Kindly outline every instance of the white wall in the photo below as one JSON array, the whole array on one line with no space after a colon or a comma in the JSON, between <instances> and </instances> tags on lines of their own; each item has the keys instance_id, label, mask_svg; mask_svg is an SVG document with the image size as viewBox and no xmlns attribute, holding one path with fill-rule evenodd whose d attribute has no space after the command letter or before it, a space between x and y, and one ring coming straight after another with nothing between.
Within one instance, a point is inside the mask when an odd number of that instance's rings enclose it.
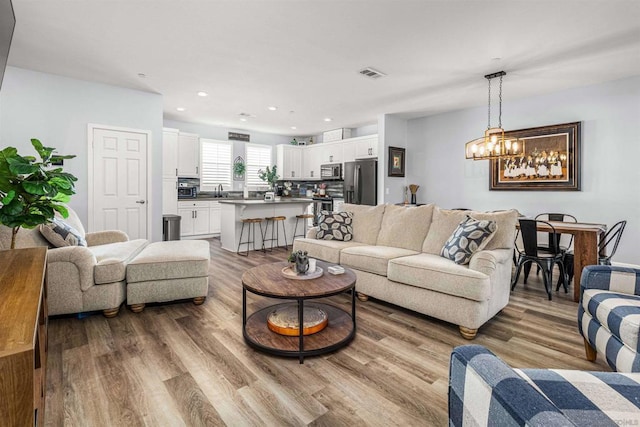
<instances>
[{"instance_id":1,"label":"white wall","mask_svg":"<svg viewBox=\"0 0 640 427\"><path fill-rule=\"evenodd\" d=\"M378 199L379 203L390 203L388 204L400 203L404 201L404 188L407 184L406 177L406 159L405 162L405 177L388 177L389 147L406 147L407 133L407 120L401 118L390 114L385 114L380 116L378 123L378 131L379 136L378 143Z\"/></svg>"},{"instance_id":2,"label":"white wall","mask_svg":"<svg viewBox=\"0 0 640 427\"><path fill-rule=\"evenodd\" d=\"M152 240L162 240L162 151L161 147L162 131L162 95L155 94L84 81L8 66L0 93L0 147L15 146L21 154L35 154L30 143L31 138L40 139L45 145L57 148L59 154L76 154L75 159L65 161L65 170L77 176L76 193L71 199L70 206L77 211L83 223L87 225L88 195L88 144L87 125L90 123L148 130L152 133L150 144L152 152L152 177L150 198L152 209Z\"/></svg>"},{"instance_id":3,"label":"white wall","mask_svg":"<svg viewBox=\"0 0 640 427\"><path fill-rule=\"evenodd\" d=\"M604 223L610 226L622 219L626 219L628 224L614 260L622 262L640 263L640 178L640 76L631 78L503 103L503 125L510 130L578 121L582 121L582 192L489 191L489 162L464 160L464 143L480 136L486 127L486 106L410 120L407 129L407 181L419 184L418 198L447 208L464 207L486 210L515 208L525 215L533 215L543 212L563 212L575 215L579 221ZM505 82L505 93L509 82Z\"/></svg>"}]
</instances>

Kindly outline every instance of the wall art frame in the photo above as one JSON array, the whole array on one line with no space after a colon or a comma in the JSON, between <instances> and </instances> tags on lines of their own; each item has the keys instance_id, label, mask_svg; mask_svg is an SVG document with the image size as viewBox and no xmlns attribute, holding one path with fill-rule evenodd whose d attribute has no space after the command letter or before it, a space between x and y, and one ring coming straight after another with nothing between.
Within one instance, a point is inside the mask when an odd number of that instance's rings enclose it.
<instances>
[{"instance_id":1,"label":"wall art frame","mask_svg":"<svg viewBox=\"0 0 640 427\"><path fill-rule=\"evenodd\" d=\"M518 140L524 150L521 155L503 159L490 159L490 190L495 191L581 191L581 122L568 123L517 130L505 132L505 139Z\"/></svg>"},{"instance_id":2,"label":"wall art frame","mask_svg":"<svg viewBox=\"0 0 640 427\"><path fill-rule=\"evenodd\" d=\"M395 147L388 146L388 177L405 177L405 148Z\"/></svg>"}]
</instances>

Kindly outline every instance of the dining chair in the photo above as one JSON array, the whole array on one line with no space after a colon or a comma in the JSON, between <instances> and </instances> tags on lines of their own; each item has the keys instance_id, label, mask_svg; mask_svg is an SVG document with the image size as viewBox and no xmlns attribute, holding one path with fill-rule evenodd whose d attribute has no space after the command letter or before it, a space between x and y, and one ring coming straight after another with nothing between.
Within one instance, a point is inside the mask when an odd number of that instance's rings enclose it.
<instances>
[{"instance_id":1,"label":"dining chair","mask_svg":"<svg viewBox=\"0 0 640 427\"><path fill-rule=\"evenodd\" d=\"M558 281L558 289L561 282L566 292L568 292L567 283L563 259L565 254L557 248L555 252L549 252L540 250L538 244L538 236L537 229L539 224L544 224L550 228L555 235L555 229L549 222L532 219L519 218L520 230L520 235L522 239L523 247L523 251L518 250L518 257L515 276L512 282L511 291L515 288L523 266L527 271L527 267L535 263L542 271L545 288L548 295L548 300L552 299L551 291L553 282L553 270L555 265L558 265L560 274ZM524 284L528 283L526 273L524 279Z\"/></svg>"},{"instance_id":2,"label":"dining chair","mask_svg":"<svg viewBox=\"0 0 640 427\"><path fill-rule=\"evenodd\" d=\"M565 233L564 235L561 233L546 233L547 237L546 242L539 242L539 249L548 252L557 252L559 249L565 252L570 249L573 242L573 235ZM573 215L561 213L541 213L534 218L535 220L565 222L577 223L577 219Z\"/></svg>"},{"instance_id":3,"label":"dining chair","mask_svg":"<svg viewBox=\"0 0 640 427\"><path fill-rule=\"evenodd\" d=\"M627 220L622 220L613 225L602 238L598 244L598 265L611 265L611 259L615 254L623 232L626 226ZM574 274L574 253L572 250L565 253L565 263L568 279L568 283L572 282ZM611 246L611 252L607 251Z\"/></svg>"}]
</instances>

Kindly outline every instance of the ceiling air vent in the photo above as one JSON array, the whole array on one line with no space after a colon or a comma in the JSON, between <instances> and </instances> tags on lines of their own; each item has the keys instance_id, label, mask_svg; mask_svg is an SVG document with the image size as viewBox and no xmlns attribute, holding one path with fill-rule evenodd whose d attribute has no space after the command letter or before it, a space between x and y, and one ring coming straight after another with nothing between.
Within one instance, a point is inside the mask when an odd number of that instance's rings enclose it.
<instances>
[{"instance_id":1,"label":"ceiling air vent","mask_svg":"<svg viewBox=\"0 0 640 427\"><path fill-rule=\"evenodd\" d=\"M387 75L383 73L370 67L368 67L359 71L360 74L367 77L374 79L375 79L386 76Z\"/></svg>"}]
</instances>

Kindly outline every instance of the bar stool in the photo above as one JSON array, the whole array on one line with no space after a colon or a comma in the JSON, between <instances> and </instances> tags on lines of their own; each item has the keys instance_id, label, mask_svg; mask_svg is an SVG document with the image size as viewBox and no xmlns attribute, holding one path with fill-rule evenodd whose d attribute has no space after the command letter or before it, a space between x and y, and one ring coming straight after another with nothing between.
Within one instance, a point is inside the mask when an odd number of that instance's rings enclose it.
<instances>
[{"instance_id":1,"label":"bar stool","mask_svg":"<svg viewBox=\"0 0 640 427\"><path fill-rule=\"evenodd\" d=\"M265 242L271 242L271 246L268 250L273 251L273 241L276 241L276 247L280 247L279 242L279 224L287 219L285 216L277 216L273 217L269 217L265 218L266 222L263 238L263 249L265 249ZM289 247L288 246L286 234L286 228L283 222L283 230L285 242L285 248ZM271 225L271 238L266 238L270 223ZM275 237L273 236L275 232Z\"/></svg>"},{"instance_id":2,"label":"bar stool","mask_svg":"<svg viewBox=\"0 0 640 427\"><path fill-rule=\"evenodd\" d=\"M306 233L304 231L306 227L304 225L305 224L307 219L311 219L314 218L314 214L298 214L300 215L296 215L296 221L294 231L293 240L295 240L295 237L301 236L302 238L306 237ZM303 231L300 235L297 234L297 230L298 224L301 219L303 220Z\"/></svg>"},{"instance_id":3,"label":"bar stool","mask_svg":"<svg viewBox=\"0 0 640 427\"><path fill-rule=\"evenodd\" d=\"M256 250L255 243L255 223L259 224L260 228L260 232L261 238L263 235L262 225L263 219L261 218L245 218L241 219L242 225L237 251L238 255L248 256L249 252L249 245L252 244L254 252ZM247 240L243 242L242 238L245 226L247 224L248 231ZM242 244L246 244L246 253L241 253L240 248ZM261 249L264 253L264 241Z\"/></svg>"}]
</instances>

